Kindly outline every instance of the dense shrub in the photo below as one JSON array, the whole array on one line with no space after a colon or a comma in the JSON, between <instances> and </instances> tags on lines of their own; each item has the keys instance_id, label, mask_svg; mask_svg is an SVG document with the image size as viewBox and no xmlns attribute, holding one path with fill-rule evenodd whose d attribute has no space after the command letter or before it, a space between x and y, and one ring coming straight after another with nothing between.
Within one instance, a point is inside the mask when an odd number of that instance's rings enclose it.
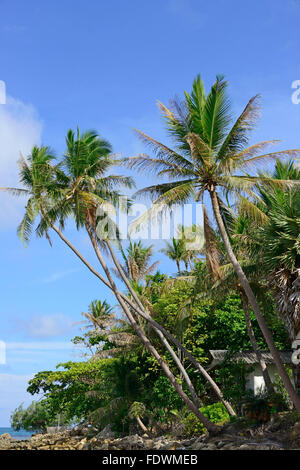
<instances>
[{"instance_id":1,"label":"dense shrub","mask_svg":"<svg viewBox=\"0 0 300 470\"><path fill-rule=\"evenodd\" d=\"M230 417L226 409L222 403L220 402L200 408L200 410L211 422L221 425L228 421ZM205 429L203 425L196 417L193 413L189 413L184 421L185 427L185 431L188 436L195 436L204 433Z\"/></svg>"}]
</instances>

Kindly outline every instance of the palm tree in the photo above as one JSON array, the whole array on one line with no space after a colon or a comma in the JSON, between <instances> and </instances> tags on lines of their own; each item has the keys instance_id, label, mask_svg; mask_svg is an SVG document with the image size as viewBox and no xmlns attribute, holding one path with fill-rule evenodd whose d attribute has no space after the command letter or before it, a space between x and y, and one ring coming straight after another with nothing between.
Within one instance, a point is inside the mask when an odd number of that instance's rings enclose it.
<instances>
[{"instance_id":1,"label":"palm tree","mask_svg":"<svg viewBox=\"0 0 300 470\"><path fill-rule=\"evenodd\" d=\"M77 130L77 140L73 131L69 131L67 137L67 151L63 161L58 167L54 167L46 183L41 185L36 177L25 194L34 195L36 203L41 207L40 213L41 221L37 228L37 235L42 235L53 229L58 235L89 269L95 275L108 287L113 291L127 318L147 350L153 355L177 392L186 404L210 432L215 432L218 428L207 419L199 410L197 397L191 384L187 382L193 397L193 402L185 393L168 366L148 339L134 318L132 311L140 315L151 323L161 340L172 356L177 366L183 371L183 367L177 356L165 338L165 334L177 345L177 340L158 324L143 310L118 290L109 270L99 250L99 242L96 232L97 209L100 205L103 208L112 207L119 194L114 188L123 185L132 186L132 181L128 178L103 174L114 163L109 154L110 148L109 144L98 137L96 133L90 132L80 135ZM70 214L74 216L78 228L85 227L88 233L97 257L107 276L107 280L99 273L91 265L62 233L66 219ZM195 359L190 358L215 388L217 394L222 399L221 391L202 367ZM29 157L29 165L24 159L21 172L33 172L34 162ZM35 219L28 212L28 207L26 214L31 229ZM36 166L41 176L44 172L43 165ZM25 191L12 188L11 191L16 195ZM60 229L54 224L57 219L60 224ZM234 413L229 404L224 400L230 410ZM111 246L106 239L105 242L111 250ZM185 354L189 357L189 353L183 347ZM34 215L38 216L38 209Z\"/></svg>"},{"instance_id":2,"label":"palm tree","mask_svg":"<svg viewBox=\"0 0 300 470\"><path fill-rule=\"evenodd\" d=\"M46 183L40 184L38 177L34 179L27 190L12 188L0 188L10 191L17 195L27 193L42 208L40 212L41 220L37 228L37 234L42 237L50 228L54 230L60 238L98 279L113 291L126 316L144 345L159 363L163 371L185 403L211 433L218 429L199 410L197 403L197 397L186 372L180 361L166 339L167 336L176 347L181 349L186 356L209 382L220 400L224 403L230 414L235 414L229 403L225 400L219 388L202 366L195 359L171 334L155 321L151 317L141 306L135 296L133 301L118 290L109 270L100 252L98 244L99 241L95 233L95 227L96 207L100 205L107 207L107 201L114 201L118 193L110 191L114 184L132 184L131 181L118 176L105 177L103 173L113 163L109 160L107 144L94 142L98 137L96 133L86 133L81 136L84 142L80 142L79 130L76 141L73 131L69 131L67 136L68 150L62 163L54 167ZM107 279L100 274L65 236L62 231L66 218L70 215L74 215L77 227L84 225L90 237L95 253L105 272ZM191 401L175 378L168 365L160 356L137 323L132 313L133 311L149 322L157 333L182 373L186 375L187 384L194 400ZM31 155L28 163L23 159L20 178L22 182L24 172L32 172L35 165ZM116 266L123 272L107 238L106 243ZM30 229L38 213L37 210L34 217L28 217ZM39 164L35 168L40 174L44 173L43 165ZM61 228L59 228L54 224L58 218ZM99 159L105 160L99 163L96 158L97 152ZM125 275L125 282L128 288L129 282ZM66 168L66 174L61 171L61 167ZM87 153L85 163L83 157ZM103 147L105 155L102 155Z\"/></svg>"},{"instance_id":3,"label":"palm tree","mask_svg":"<svg viewBox=\"0 0 300 470\"><path fill-rule=\"evenodd\" d=\"M190 226L184 226L180 224L177 230L178 238L182 238L184 245L184 250L182 259L185 265L185 269L187 272L189 267L192 272L193 270L193 262L198 260L197 256L201 251L203 247L204 237L204 230L202 226L194 224Z\"/></svg>"},{"instance_id":4,"label":"palm tree","mask_svg":"<svg viewBox=\"0 0 300 470\"><path fill-rule=\"evenodd\" d=\"M269 209L268 212L268 222L259 228L258 241L264 249L259 249L257 255L267 272L269 283L275 295L275 299L277 312L284 322L288 332L291 343L295 340L300 331L300 249L299 245L300 233L300 190L288 189L286 192L274 190L272 195L269 191L268 198ZM299 366L294 366L294 377L296 388L300 392L300 377Z\"/></svg>"},{"instance_id":5,"label":"palm tree","mask_svg":"<svg viewBox=\"0 0 300 470\"><path fill-rule=\"evenodd\" d=\"M269 281L268 283L275 295L276 307L278 315L284 322L292 344L300 328L298 297L297 283L293 279L297 272L297 225L296 221L298 217L298 196L299 190L297 186L293 185L286 190L280 185L274 184L274 180L300 182L300 170L292 160L285 162L277 160L272 176L268 172L261 173L262 178L271 176L271 183L267 179L257 188L261 199L257 203L259 210L263 215L263 224L259 224L259 229L252 234L256 244L252 243L251 255L256 257L256 266L260 266L260 272ZM300 392L300 378L299 367L293 367L296 390ZM247 215L255 226L256 218L256 207L252 207ZM292 271L282 259L290 260L295 263ZM285 245L284 241L291 241Z\"/></svg>"},{"instance_id":6,"label":"palm tree","mask_svg":"<svg viewBox=\"0 0 300 470\"><path fill-rule=\"evenodd\" d=\"M19 170L19 178L22 188L0 188L0 190L8 192L15 196L24 196L28 198L23 219L19 225L17 231L18 235L25 245L29 240L32 233L32 228L36 219L40 214L44 214L49 209L49 195L53 196L57 193L64 183L64 175L60 168L60 165L53 165L55 158L54 154L49 147L43 146L40 147L34 146L27 162L21 154L18 162ZM51 245L51 242L47 229L46 228L45 234Z\"/></svg>"},{"instance_id":7,"label":"palm tree","mask_svg":"<svg viewBox=\"0 0 300 470\"><path fill-rule=\"evenodd\" d=\"M213 431L215 427L199 412L198 399L191 382L179 359L161 332L157 333L172 356L177 365L184 374L196 405L189 399L176 379L167 364L160 356L149 340L140 326L136 321L132 313L122 298L113 279L110 271L99 249L99 240L97 230L97 214L99 206L104 208L104 212L114 204L120 195L111 189L120 183L132 187L132 179L114 176L103 176L104 172L111 166L112 161L109 155L110 147L106 142L102 142L95 133L86 133L80 136L78 131L76 140L73 131L69 131L67 135L67 151L63 162L67 174L68 180L62 199L58 198L58 204L47 213L47 217L54 220L59 217L62 226L66 215L73 214L75 218L77 227L85 227L90 239L96 255L107 277L109 283L121 307L132 326L146 348L158 361L167 377L190 409L195 412L199 419ZM143 307L131 286L127 277L122 277L123 271L116 259L109 240L111 234L107 232L107 237L101 245L107 246L119 272L133 296L134 300L142 310Z\"/></svg>"},{"instance_id":8,"label":"palm tree","mask_svg":"<svg viewBox=\"0 0 300 470\"><path fill-rule=\"evenodd\" d=\"M222 300L229 292L236 291L240 296L247 330L250 341L257 358L258 363L261 368L267 390L270 395L275 392L264 360L257 342L251 320L248 300L241 286L236 282L235 273L231 264L228 264L226 253L218 235L212 227L207 213L204 206L203 216L205 240L201 254L205 254L207 262L197 263L190 277L195 280L194 295L214 299ZM244 215L235 216L231 209L224 206L222 208L231 239L239 260L243 267L248 266L250 254L246 247L249 243L249 234L247 230L249 223L244 223L244 220L251 221ZM252 272L254 262L252 257L251 276L251 285L253 288L253 279L257 284L257 270L255 269L254 277Z\"/></svg>"},{"instance_id":9,"label":"palm tree","mask_svg":"<svg viewBox=\"0 0 300 470\"><path fill-rule=\"evenodd\" d=\"M224 291L236 290L240 297L245 319L246 326L251 345L256 355L258 363L261 369L265 384L269 395L274 394L274 389L267 367L266 363L259 348L252 324L249 309L249 302L242 287L236 281L235 277L232 272L232 264L228 265L226 257L226 252L222 254L222 248L219 243L219 257L223 264L219 264L218 260L214 265L210 264L211 272L215 281L215 285L216 289L212 289L214 296L217 290L217 296L224 295ZM246 214L239 213L236 215L227 207L227 213L223 216L227 218L228 232L237 257L248 277L251 287L255 291L264 292L266 285L262 286L259 282L256 262L250 254L252 222ZM217 234L214 234L215 240L217 239ZM212 258L208 254L206 258Z\"/></svg>"},{"instance_id":10,"label":"palm tree","mask_svg":"<svg viewBox=\"0 0 300 470\"><path fill-rule=\"evenodd\" d=\"M265 141L247 147L252 129L258 118L258 96L253 97L233 125L231 125L231 108L226 94L227 82L219 75L210 91L205 95L204 84L199 76L194 80L192 94L185 93L184 103L173 101L169 109L160 102L159 106L164 118L170 137L174 140L175 150L168 147L140 131L136 131L142 140L156 154L153 158L145 154L123 160L131 168L149 171L153 170L159 176L168 176L171 181L151 186L138 191L138 195L147 194L156 198L151 211L157 213L167 206L185 202L193 198L204 203L204 194L208 194L212 205L213 213L229 259L233 266L239 281L257 318L258 322L275 362L276 366L291 399L300 412L300 398L294 389L281 360L256 298L245 274L233 251L222 215L221 204L221 194L243 197L244 204L250 206L254 204L245 195L256 201L255 187L266 178L251 176L242 172L256 164L285 156L294 156L299 154L300 150L287 150L264 154L259 153L275 141ZM149 213L142 218L146 221ZM281 180L280 184L285 185L285 181ZM135 223L141 223L141 219Z\"/></svg>"},{"instance_id":11,"label":"palm tree","mask_svg":"<svg viewBox=\"0 0 300 470\"><path fill-rule=\"evenodd\" d=\"M276 292L277 311L285 323L291 342L293 342L300 331L300 306L297 295L297 284L298 270L300 267L300 252L298 246L298 238L300 234L299 218L300 216L300 192L298 187L290 187L285 191L280 187L266 182L259 190L262 201L261 208L265 213L267 217L267 222L259 228L258 237L258 243L264 242L264 250L258 250L258 256L263 257L264 265L272 274L268 276ZM300 169L296 167L293 161L283 163L278 160L275 167L272 177L273 180L289 180L300 181ZM288 293L289 288L293 290ZM256 244L256 249L260 246Z\"/></svg>"},{"instance_id":12,"label":"palm tree","mask_svg":"<svg viewBox=\"0 0 300 470\"><path fill-rule=\"evenodd\" d=\"M98 358L104 358L111 357L124 352L129 349L134 347L137 343L137 337L130 332L128 323L123 319L117 318L112 307L106 301L94 300L90 304L87 312L82 312L82 316L86 319L85 324L82 330L85 330L83 337L77 335L71 342L82 345L86 348L93 359ZM112 344L108 345L107 340Z\"/></svg>"},{"instance_id":13,"label":"palm tree","mask_svg":"<svg viewBox=\"0 0 300 470\"><path fill-rule=\"evenodd\" d=\"M181 273L180 264L180 262L184 260L186 255L185 244L183 239L177 239L173 236L171 243L170 242L166 242L166 246L159 251L163 253L167 256L167 257L176 262L177 268L178 273Z\"/></svg>"},{"instance_id":14,"label":"palm tree","mask_svg":"<svg viewBox=\"0 0 300 470\"><path fill-rule=\"evenodd\" d=\"M96 330L104 330L111 326L115 321L116 317L115 317L113 308L105 301L107 300L102 301L98 300L95 300L90 303L89 308L87 313L83 312L82 314L89 322L87 326L89 328L91 327Z\"/></svg>"},{"instance_id":15,"label":"palm tree","mask_svg":"<svg viewBox=\"0 0 300 470\"><path fill-rule=\"evenodd\" d=\"M125 273L128 279L135 283L145 280L145 277L153 272L158 265L159 261L152 263L151 261L153 254L153 245L147 247L143 246L141 241L135 242L130 241L129 247L127 249L125 254L123 248L121 251L124 262L123 270Z\"/></svg>"},{"instance_id":16,"label":"palm tree","mask_svg":"<svg viewBox=\"0 0 300 470\"><path fill-rule=\"evenodd\" d=\"M129 410L129 416L130 418L134 418L136 419L138 424L144 433L148 434L149 432L147 428L142 421L142 419L146 412L146 408L144 404L140 402L133 402Z\"/></svg>"}]
</instances>

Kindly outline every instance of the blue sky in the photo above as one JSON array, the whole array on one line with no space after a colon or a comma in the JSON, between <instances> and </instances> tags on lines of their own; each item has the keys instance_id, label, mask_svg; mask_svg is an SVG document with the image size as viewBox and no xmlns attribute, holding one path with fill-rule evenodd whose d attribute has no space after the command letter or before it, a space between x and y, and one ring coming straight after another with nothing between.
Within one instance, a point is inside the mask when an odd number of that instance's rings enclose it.
<instances>
[{"instance_id":1,"label":"blue sky","mask_svg":"<svg viewBox=\"0 0 300 470\"><path fill-rule=\"evenodd\" d=\"M300 78L299 32L300 0L274 0L256 1L214 0L209 2L201 0L130 1L112 0L108 2L92 0L12 1L0 0L0 80L6 81L7 103L0 105L0 186L16 184L16 162L20 150L27 155L32 145L41 143L51 145L59 155L64 151L64 137L68 128L79 125L81 129L94 128L112 143L114 150L128 156L144 150L130 129L137 127L158 139L165 140L165 134L156 105L157 100L167 103L174 95L190 89L193 78L200 72L207 84L211 84L217 73L225 74L230 84L230 93L235 111L239 112L251 96L261 92L263 101L262 119L253 140L282 139L281 148L299 148L300 107L291 102L292 82ZM70 344L70 338L79 333L81 314L94 298L107 298L113 302L106 290L95 281L55 237L52 250L45 240L34 238L28 248L24 248L16 235L16 225L22 213L22 203L1 194L0 207L0 255L1 265L0 340L7 342L7 358L5 366L0 364L0 426L9 425L9 412L23 401L27 403L31 398L25 391L27 381L35 372L53 368L58 362L79 357ZM91 261L93 256L84 233L77 234L70 224L67 233ZM160 269L172 273L176 268L159 254L161 261ZM151 183L150 178L138 177L139 187Z\"/></svg>"}]
</instances>

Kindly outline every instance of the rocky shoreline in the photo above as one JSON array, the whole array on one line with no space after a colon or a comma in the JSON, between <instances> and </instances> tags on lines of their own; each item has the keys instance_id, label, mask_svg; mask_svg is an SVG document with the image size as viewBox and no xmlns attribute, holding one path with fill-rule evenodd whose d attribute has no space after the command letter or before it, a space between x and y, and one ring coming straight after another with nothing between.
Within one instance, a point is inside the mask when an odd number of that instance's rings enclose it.
<instances>
[{"instance_id":1,"label":"rocky shoreline","mask_svg":"<svg viewBox=\"0 0 300 470\"><path fill-rule=\"evenodd\" d=\"M256 450L300 450L300 419L296 420L294 415L283 414L282 416L277 416L273 421L262 426L248 426L242 421L225 425L217 436L203 435L187 439L181 439L168 436L150 437L146 435L141 436L136 434L123 437L106 436L103 431L94 435L90 428L79 428L68 431L59 432L54 434L38 434L33 436L28 440L13 440L9 434L0 435L0 450L171 450Z\"/></svg>"}]
</instances>

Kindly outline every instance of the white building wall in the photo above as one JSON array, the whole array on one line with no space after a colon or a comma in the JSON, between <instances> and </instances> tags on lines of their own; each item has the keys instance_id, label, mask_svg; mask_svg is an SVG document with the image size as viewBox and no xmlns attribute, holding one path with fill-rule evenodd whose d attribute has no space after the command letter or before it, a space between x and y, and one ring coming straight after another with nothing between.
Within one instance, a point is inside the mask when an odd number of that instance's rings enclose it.
<instances>
[{"instance_id":1,"label":"white building wall","mask_svg":"<svg viewBox=\"0 0 300 470\"><path fill-rule=\"evenodd\" d=\"M258 364L257 366L256 364L254 371L246 375L246 389L249 389L253 391L255 396L262 392L266 390L265 384L262 373L261 369ZM268 373L269 371L270 378L272 382L275 380L276 373L278 375L276 366L273 364L271 364L267 366Z\"/></svg>"}]
</instances>

